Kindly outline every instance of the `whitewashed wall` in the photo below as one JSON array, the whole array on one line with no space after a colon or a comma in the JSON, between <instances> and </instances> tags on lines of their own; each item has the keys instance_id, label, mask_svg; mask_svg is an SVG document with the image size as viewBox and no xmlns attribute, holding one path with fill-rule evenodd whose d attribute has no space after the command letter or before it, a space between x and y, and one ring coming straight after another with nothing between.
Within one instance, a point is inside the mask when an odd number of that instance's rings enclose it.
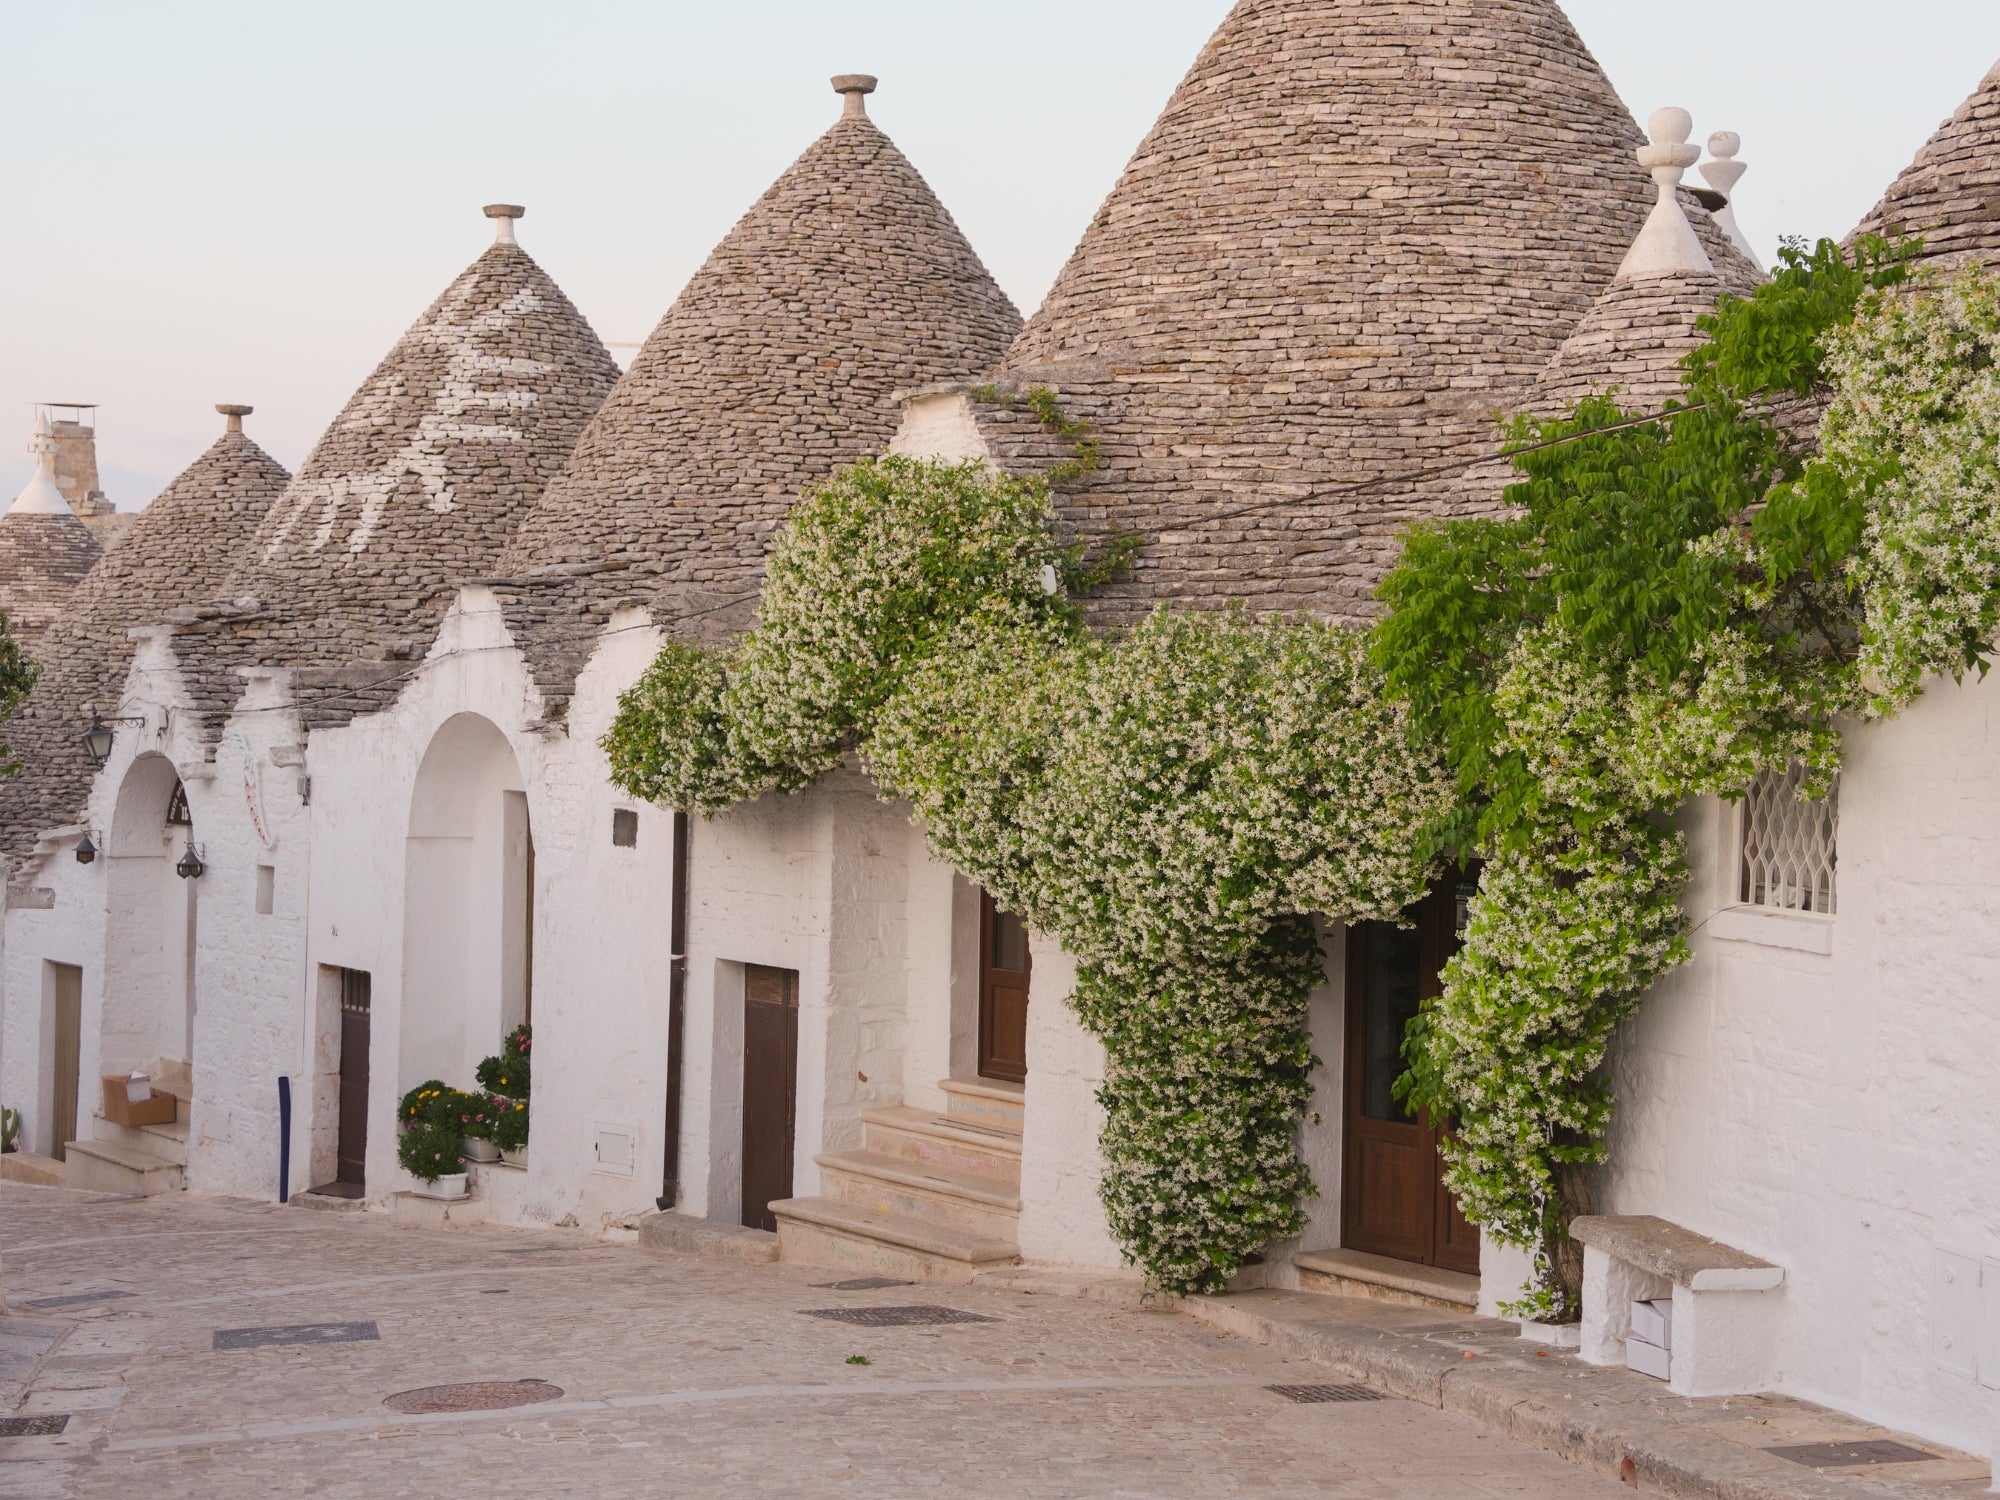
<instances>
[{"instance_id":1,"label":"whitewashed wall","mask_svg":"<svg viewBox=\"0 0 2000 1500\"><path fill-rule=\"evenodd\" d=\"M1853 731L1840 796L1838 915L1830 919L1733 912L1734 810L1710 802L1685 817L1696 868L1689 898L1697 960L1659 987L1619 1041L1614 1077L1621 1109L1602 1189L1605 1211L1657 1214L1784 1266L1781 1389L1977 1452L1988 1452L1995 1394L1938 1366L1940 1334L1965 1351L1978 1331L1932 1318L1938 1252L2000 1257L2000 725L2000 683L1936 684L1902 719Z\"/></svg>"}]
</instances>

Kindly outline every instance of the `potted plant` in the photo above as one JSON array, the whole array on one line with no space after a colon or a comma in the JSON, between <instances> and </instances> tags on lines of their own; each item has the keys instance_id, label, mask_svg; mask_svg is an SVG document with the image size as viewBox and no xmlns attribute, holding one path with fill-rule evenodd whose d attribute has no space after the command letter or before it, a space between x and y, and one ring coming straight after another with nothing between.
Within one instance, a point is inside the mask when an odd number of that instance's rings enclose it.
<instances>
[{"instance_id":1,"label":"potted plant","mask_svg":"<svg viewBox=\"0 0 2000 1500\"><path fill-rule=\"evenodd\" d=\"M402 1132L398 1144L398 1160L422 1185L417 1191L424 1196L447 1199L463 1198L467 1191L467 1175L459 1169L462 1137L457 1100L462 1096L439 1081L430 1079L405 1095L397 1113Z\"/></svg>"},{"instance_id":2,"label":"potted plant","mask_svg":"<svg viewBox=\"0 0 2000 1500\"><path fill-rule=\"evenodd\" d=\"M461 1136L463 1155L468 1162L491 1163L501 1160L500 1148L496 1143L494 1131L498 1116L506 1101L499 1101L482 1094L453 1091L451 1107L457 1114Z\"/></svg>"},{"instance_id":3,"label":"potted plant","mask_svg":"<svg viewBox=\"0 0 2000 1500\"><path fill-rule=\"evenodd\" d=\"M489 1102L497 1109L493 1129L493 1139L499 1149L502 1161L514 1166L527 1167L530 1108L525 1101L495 1098Z\"/></svg>"},{"instance_id":4,"label":"potted plant","mask_svg":"<svg viewBox=\"0 0 2000 1500\"><path fill-rule=\"evenodd\" d=\"M499 1053L482 1061L476 1071L476 1079L482 1089L510 1100L527 1102L530 1097L531 1071L530 1066L531 1026L523 1023L508 1034Z\"/></svg>"}]
</instances>

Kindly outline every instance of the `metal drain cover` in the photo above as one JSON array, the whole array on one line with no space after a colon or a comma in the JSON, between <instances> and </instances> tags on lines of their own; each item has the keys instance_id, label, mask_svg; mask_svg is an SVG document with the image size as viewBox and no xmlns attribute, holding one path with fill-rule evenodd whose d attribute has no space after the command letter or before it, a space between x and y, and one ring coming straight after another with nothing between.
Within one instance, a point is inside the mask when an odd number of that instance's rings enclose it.
<instances>
[{"instance_id":1,"label":"metal drain cover","mask_svg":"<svg viewBox=\"0 0 2000 1500\"><path fill-rule=\"evenodd\" d=\"M137 1294L129 1291L115 1290L103 1290L91 1292L51 1297L28 1301L24 1305L40 1309L52 1309L92 1304L111 1300L131 1298Z\"/></svg>"},{"instance_id":2,"label":"metal drain cover","mask_svg":"<svg viewBox=\"0 0 2000 1500\"><path fill-rule=\"evenodd\" d=\"M807 1315L834 1321L870 1327L911 1326L997 1322L1002 1320L941 1306L919 1305L913 1306L849 1308L803 1310Z\"/></svg>"},{"instance_id":3,"label":"metal drain cover","mask_svg":"<svg viewBox=\"0 0 2000 1500\"><path fill-rule=\"evenodd\" d=\"M483 1411L514 1408L556 1400L564 1395L563 1389L546 1381L531 1379L505 1382L478 1382L449 1384L413 1389L388 1396L382 1404L396 1411L410 1414Z\"/></svg>"},{"instance_id":4,"label":"metal drain cover","mask_svg":"<svg viewBox=\"0 0 2000 1500\"><path fill-rule=\"evenodd\" d=\"M211 1347L218 1351L378 1340L379 1335L375 1321L365 1321L215 1330Z\"/></svg>"},{"instance_id":5,"label":"metal drain cover","mask_svg":"<svg viewBox=\"0 0 2000 1500\"><path fill-rule=\"evenodd\" d=\"M816 1289L831 1289L847 1291L860 1291L884 1289L912 1285L911 1281L885 1277L865 1277L814 1285Z\"/></svg>"},{"instance_id":6,"label":"metal drain cover","mask_svg":"<svg viewBox=\"0 0 2000 1500\"><path fill-rule=\"evenodd\" d=\"M1816 1469L1936 1461L1940 1456L1899 1442L1884 1440L1866 1440L1842 1443L1836 1442L1773 1447L1764 1451L1798 1464Z\"/></svg>"},{"instance_id":7,"label":"metal drain cover","mask_svg":"<svg viewBox=\"0 0 2000 1500\"><path fill-rule=\"evenodd\" d=\"M1383 1394L1364 1385L1354 1384L1335 1385L1271 1385L1265 1389L1298 1404L1315 1404L1371 1402L1387 1399Z\"/></svg>"},{"instance_id":8,"label":"metal drain cover","mask_svg":"<svg viewBox=\"0 0 2000 1500\"><path fill-rule=\"evenodd\" d=\"M0 1417L0 1438L27 1437L62 1434L70 1418L66 1413L45 1415Z\"/></svg>"}]
</instances>

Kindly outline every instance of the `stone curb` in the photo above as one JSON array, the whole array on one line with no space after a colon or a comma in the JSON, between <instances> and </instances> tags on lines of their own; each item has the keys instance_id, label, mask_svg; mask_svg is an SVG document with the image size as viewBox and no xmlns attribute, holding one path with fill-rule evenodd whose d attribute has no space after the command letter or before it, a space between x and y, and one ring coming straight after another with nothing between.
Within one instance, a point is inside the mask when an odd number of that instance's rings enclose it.
<instances>
[{"instance_id":1,"label":"stone curb","mask_svg":"<svg viewBox=\"0 0 2000 1500\"><path fill-rule=\"evenodd\" d=\"M770 1264L778 1261L779 1245L775 1233L665 1212L648 1215L638 1223L639 1246L650 1253L662 1255L684 1255L745 1264Z\"/></svg>"},{"instance_id":2,"label":"stone curb","mask_svg":"<svg viewBox=\"0 0 2000 1500\"><path fill-rule=\"evenodd\" d=\"M1298 1293L1255 1292L1182 1300L1181 1311L1209 1326L1295 1353L1392 1394L1465 1418L1486 1429L1647 1492L1708 1500L1907 1500L1940 1494L1940 1482L1900 1480L1883 1475L1829 1477L1720 1434L1719 1428L1742 1428L1744 1412L1721 1398L1693 1401L1666 1394L1659 1384L1620 1370L1585 1366L1570 1356L1549 1355L1545 1364L1519 1339L1486 1345L1472 1352L1431 1341L1424 1333L1440 1329L1439 1316L1398 1310L1409 1329L1379 1326L1386 1313L1370 1304L1364 1321L1325 1304L1340 1300ZM1450 1325L1487 1339L1515 1325L1468 1316ZM1867 1424L1826 1410L1824 1426L1860 1428ZM1817 1416L1818 1409L1786 1400L1786 1408ZM1870 1427L1854 1436L1882 1436L1882 1430Z\"/></svg>"}]
</instances>

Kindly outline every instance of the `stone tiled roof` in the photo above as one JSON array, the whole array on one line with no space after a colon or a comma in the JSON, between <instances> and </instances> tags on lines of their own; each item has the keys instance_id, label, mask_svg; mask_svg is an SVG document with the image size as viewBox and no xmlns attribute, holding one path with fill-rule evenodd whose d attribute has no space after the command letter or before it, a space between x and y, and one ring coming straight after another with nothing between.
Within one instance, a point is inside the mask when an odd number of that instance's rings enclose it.
<instances>
[{"instance_id":1,"label":"stone tiled roof","mask_svg":"<svg viewBox=\"0 0 2000 1500\"><path fill-rule=\"evenodd\" d=\"M1554 0L1240 0L1183 82L999 372L1003 386L1054 385L1069 413L1098 427L1105 468L1066 489L1065 509L1083 533L1131 529L1147 539L1133 575L1092 604L1102 622L1129 621L1161 600L1200 605L1238 598L1253 607L1362 619L1410 521L1467 504L1456 471L1409 479L1497 445L1496 418L1521 406L1538 374L1609 282L1657 197L1633 154L1643 136ZM979 418L990 448L1011 466L1032 469L1065 455L1025 414L987 406ZM1696 230L1724 280L1747 284L1756 271L1700 210Z\"/></svg>"},{"instance_id":2,"label":"stone tiled roof","mask_svg":"<svg viewBox=\"0 0 2000 1500\"><path fill-rule=\"evenodd\" d=\"M1613 283L1591 308L1536 382L1529 409L1558 415L1589 394L1614 394L1627 411L1654 412L1682 394L1681 361L1705 340L1696 327L1697 317L1712 311L1725 288L1715 275L1688 273Z\"/></svg>"},{"instance_id":3,"label":"stone tiled roof","mask_svg":"<svg viewBox=\"0 0 2000 1500\"><path fill-rule=\"evenodd\" d=\"M1974 257L1989 264L2000 263L2000 63L1996 65L1954 115L1944 123L1856 230L1856 234L1898 231L1922 235L1925 243L1925 258L1950 264Z\"/></svg>"},{"instance_id":4,"label":"stone tiled roof","mask_svg":"<svg viewBox=\"0 0 2000 1500\"><path fill-rule=\"evenodd\" d=\"M16 508L0 517L0 607L13 634L30 656L40 660L44 653L42 637L78 585L103 555L103 548L79 518L69 511L27 511Z\"/></svg>"},{"instance_id":5,"label":"stone tiled roof","mask_svg":"<svg viewBox=\"0 0 2000 1500\"><path fill-rule=\"evenodd\" d=\"M898 427L897 390L974 375L994 366L1021 325L1018 314L917 170L859 108L858 102L759 198L682 291L518 534L497 571L513 580L499 589L512 626L528 647L537 677L558 714L599 625L617 600L644 604L665 624L681 619L691 629L747 622L769 539L800 494L841 466L881 453Z\"/></svg>"},{"instance_id":6,"label":"stone tiled roof","mask_svg":"<svg viewBox=\"0 0 2000 1500\"><path fill-rule=\"evenodd\" d=\"M20 775L0 782L0 841L9 864L17 869L40 833L82 817L95 768L78 739L93 712L114 716L136 646L127 633L134 627L158 624L218 588L289 478L283 467L238 430L224 435L133 518L129 531L74 590L64 611L43 637L43 674L15 717L0 729L0 737L23 761Z\"/></svg>"},{"instance_id":7,"label":"stone tiled roof","mask_svg":"<svg viewBox=\"0 0 2000 1500\"><path fill-rule=\"evenodd\" d=\"M514 243L496 243L460 275L400 339L326 432L260 526L245 562L226 582L220 607L183 627L177 648L210 726L241 692L234 667L251 663L293 667L300 696L313 702L310 724L336 723L386 702L381 693L334 693L358 680L381 683L422 659L462 578L492 572L510 534L556 473L617 378L618 369L586 321L547 274Z\"/></svg>"}]
</instances>

